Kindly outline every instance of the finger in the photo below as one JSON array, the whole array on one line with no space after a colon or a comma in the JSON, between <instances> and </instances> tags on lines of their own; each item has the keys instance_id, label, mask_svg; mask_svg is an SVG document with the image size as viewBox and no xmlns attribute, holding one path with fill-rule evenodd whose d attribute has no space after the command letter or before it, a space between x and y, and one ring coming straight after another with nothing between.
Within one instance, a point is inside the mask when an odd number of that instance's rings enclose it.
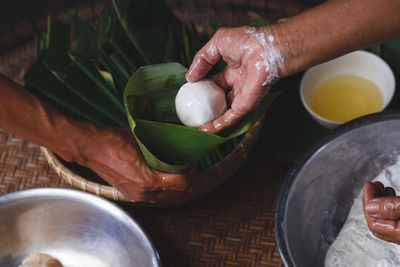
<instances>
[{"instance_id":1,"label":"finger","mask_svg":"<svg viewBox=\"0 0 400 267\"><path fill-rule=\"evenodd\" d=\"M385 191L385 187L384 186L381 182L377 181L373 183L375 187L379 194L380 195L375 196L377 197L384 196Z\"/></svg>"},{"instance_id":2,"label":"finger","mask_svg":"<svg viewBox=\"0 0 400 267\"><path fill-rule=\"evenodd\" d=\"M227 82L224 76L223 72L222 72L218 74L214 77L214 82L221 88L226 91L226 89L227 91L230 87Z\"/></svg>"},{"instance_id":3,"label":"finger","mask_svg":"<svg viewBox=\"0 0 400 267\"><path fill-rule=\"evenodd\" d=\"M185 172L184 176L183 174L186 184L183 191L182 189L178 187L178 191L176 190L174 185L171 186L166 189L161 189L156 191L150 192L145 197L151 201L171 200L175 200L181 197L182 197L190 191L189 187L190 183L196 172L196 166L192 166Z\"/></svg>"},{"instance_id":4,"label":"finger","mask_svg":"<svg viewBox=\"0 0 400 267\"><path fill-rule=\"evenodd\" d=\"M238 70L230 67L231 66L227 66L223 71L215 76L214 80L217 85L226 91L234 87L235 83L236 85L240 78L240 73L238 73Z\"/></svg>"},{"instance_id":5,"label":"finger","mask_svg":"<svg viewBox=\"0 0 400 267\"><path fill-rule=\"evenodd\" d=\"M139 201L156 202L164 200L172 200L177 199L185 195L189 190L190 183L196 172L196 166L192 166L183 174L169 174L156 171L153 170L153 173L158 176L160 183L157 189L145 192L137 192L137 188L132 188L134 199L135 201Z\"/></svg>"},{"instance_id":6,"label":"finger","mask_svg":"<svg viewBox=\"0 0 400 267\"><path fill-rule=\"evenodd\" d=\"M400 241L396 240L390 236L381 235L381 234L374 232L371 231L374 236L380 239L385 241L394 243L398 244L399 242Z\"/></svg>"},{"instance_id":7,"label":"finger","mask_svg":"<svg viewBox=\"0 0 400 267\"><path fill-rule=\"evenodd\" d=\"M369 216L373 218L380 219L400 219L400 197L395 197L392 196L388 197L381 197L372 199L366 202L366 204L365 209Z\"/></svg>"},{"instance_id":8,"label":"finger","mask_svg":"<svg viewBox=\"0 0 400 267\"><path fill-rule=\"evenodd\" d=\"M226 99L227 101L228 106L231 106L235 96L235 91L233 90L231 90L227 95Z\"/></svg>"},{"instance_id":9,"label":"finger","mask_svg":"<svg viewBox=\"0 0 400 267\"><path fill-rule=\"evenodd\" d=\"M364 209L368 201L379 196L379 191L376 187L374 183L368 182L367 181L364 185L363 194L363 201Z\"/></svg>"},{"instance_id":10,"label":"finger","mask_svg":"<svg viewBox=\"0 0 400 267\"><path fill-rule=\"evenodd\" d=\"M222 116L212 122L206 124L200 127L201 130L206 131L212 133L216 133L224 129L233 125L242 118L244 114L237 113L236 111L232 109L228 109Z\"/></svg>"},{"instance_id":11,"label":"finger","mask_svg":"<svg viewBox=\"0 0 400 267\"><path fill-rule=\"evenodd\" d=\"M396 240L400 240L399 237L399 226L397 221L393 220L372 219L369 222L368 226L371 231L378 237L387 241L392 242Z\"/></svg>"},{"instance_id":12,"label":"finger","mask_svg":"<svg viewBox=\"0 0 400 267\"><path fill-rule=\"evenodd\" d=\"M235 89L234 96L231 107L236 113L244 115L256 107L260 101L265 95L269 88L263 86L263 80L265 79L264 75L260 72L256 73L252 73L246 76L242 86L242 90L237 90Z\"/></svg>"},{"instance_id":13,"label":"finger","mask_svg":"<svg viewBox=\"0 0 400 267\"><path fill-rule=\"evenodd\" d=\"M215 34L207 43L206 45L197 52L189 69L186 75L186 80L190 82L195 82L199 80L205 76L218 61L220 57L220 54L217 47L217 39L219 38Z\"/></svg>"},{"instance_id":14,"label":"finger","mask_svg":"<svg viewBox=\"0 0 400 267\"><path fill-rule=\"evenodd\" d=\"M180 191L184 191L188 189L189 183L188 175L186 174L171 174L159 172L157 172L158 187L155 191L161 190Z\"/></svg>"},{"instance_id":15,"label":"finger","mask_svg":"<svg viewBox=\"0 0 400 267\"><path fill-rule=\"evenodd\" d=\"M395 190L391 187L387 187L386 186L385 191L386 196L396 196L396 194Z\"/></svg>"},{"instance_id":16,"label":"finger","mask_svg":"<svg viewBox=\"0 0 400 267\"><path fill-rule=\"evenodd\" d=\"M369 213L367 210L367 203L371 200L379 196L379 191L375 184L371 182L367 182L364 184L363 193L363 211L365 216L368 222L369 217ZM368 208L371 209L371 207Z\"/></svg>"},{"instance_id":17,"label":"finger","mask_svg":"<svg viewBox=\"0 0 400 267\"><path fill-rule=\"evenodd\" d=\"M243 83L242 88L234 88L234 95L236 90L241 91L233 98L231 108L226 111L223 115L212 122L204 125L199 128L207 132L216 133L220 131L237 123L240 119L257 105L264 95L268 89L262 85L265 78L265 73L259 71L255 68L249 68L248 72ZM232 97L232 94L228 97Z\"/></svg>"}]
</instances>

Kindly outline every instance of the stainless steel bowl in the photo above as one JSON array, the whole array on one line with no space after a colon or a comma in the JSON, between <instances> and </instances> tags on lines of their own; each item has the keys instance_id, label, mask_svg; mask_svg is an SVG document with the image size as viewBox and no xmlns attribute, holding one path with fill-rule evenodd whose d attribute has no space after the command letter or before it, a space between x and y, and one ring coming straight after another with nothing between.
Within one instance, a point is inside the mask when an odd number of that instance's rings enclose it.
<instances>
[{"instance_id":1,"label":"stainless steel bowl","mask_svg":"<svg viewBox=\"0 0 400 267\"><path fill-rule=\"evenodd\" d=\"M30 189L7 194L0 197L0 267L7 267L19 266L23 259L31 254L40 252L49 254L60 260L65 266L94 267L108 266L117 267L148 266L161 266L158 255L147 235L131 217L116 205L108 201L94 195L74 190L66 189L46 188L44 189Z\"/></svg>"},{"instance_id":2,"label":"stainless steel bowl","mask_svg":"<svg viewBox=\"0 0 400 267\"><path fill-rule=\"evenodd\" d=\"M275 216L277 241L281 256L285 266L308 267L322 267L327 250L343 225L354 199L362 188L365 181L373 179L383 168L393 163L400 153L400 112L385 112L367 116L343 125L333 131L326 137L321 140L304 155L291 170L285 180L278 198L277 208Z\"/></svg>"}]
</instances>

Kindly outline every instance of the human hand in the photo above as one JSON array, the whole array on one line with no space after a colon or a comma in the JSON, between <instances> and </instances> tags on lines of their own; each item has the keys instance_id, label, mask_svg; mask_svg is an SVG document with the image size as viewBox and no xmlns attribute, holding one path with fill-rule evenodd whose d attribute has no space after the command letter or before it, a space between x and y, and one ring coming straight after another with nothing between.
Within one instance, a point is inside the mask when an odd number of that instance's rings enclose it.
<instances>
[{"instance_id":1,"label":"human hand","mask_svg":"<svg viewBox=\"0 0 400 267\"><path fill-rule=\"evenodd\" d=\"M83 155L80 164L89 167L105 180L123 193L128 199L136 201L149 201L153 202L163 200L172 199L182 195L188 189L190 174L170 174L157 171L149 167L144 160L137 144L130 130L125 128L97 127L90 125L87 129L88 137L80 150Z\"/></svg>"},{"instance_id":2,"label":"human hand","mask_svg":"<svg viewBox=\"0 0 400 267\"><path fill-rule=\"evenodd\" d=\"M172 174L162 173L150 168L143 159L132 133L128 128L98 127L90 123L73 120L39 99L24 88L0 74L0 95L5 96L0 98L0 127L4 129L24 137L49 149L59 155L65 160L72 162L76 162L93 170L105 180L123 193L128 199L138 201L156 201L175 198L182 194L188 189L190 174Z\"/></svg>"},{"instance_id":3,"label":"human hand","mask_svg":"<svg viewBox=\"0 0 400 267\"><path fill-rule=\"evenodd\" d=\"M390 187L385 188L383 184L379 182L368 182L364 184L363 201L364 215L367 221L368 227L375 236L383 240L394 243L400 244L400 197L396 196L394 189Z\"/></svg>"},{"instance_id":4,"label":"human hand","mask_svg":"<svg viewBox=\"0 0 400 267\"><path fill-rule=\"evenodd\" d=\"M199 80L207 74L218 61L222 57L227 64L225 69L215 77L215 82L222 88L227 91L227 101L230 108L220 117L215 120L200 127L200 129L213 133L218 132L225 128L233 125L256 106L272 85L284 71L284 61L279 46L279 42L276 38L274 27L268 26L263 28L245 27L225 29L219 29L204 47L198 51L188 72L185 78L190 82L194 82Z\"/></svg>"}]
</instances>

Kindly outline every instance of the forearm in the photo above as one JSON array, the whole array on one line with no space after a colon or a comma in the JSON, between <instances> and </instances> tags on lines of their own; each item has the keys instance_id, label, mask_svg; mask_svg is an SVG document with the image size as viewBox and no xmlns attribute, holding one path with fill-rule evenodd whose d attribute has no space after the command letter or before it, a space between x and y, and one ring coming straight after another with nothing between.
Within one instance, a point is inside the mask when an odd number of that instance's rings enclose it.
<instances>
[{"instance_id":1,"label":"forearm","mask_svg":"<svg viewBox=\"0 0 400 267\"><path fill-rule=\"evenodd\" d=\"M396 0L330 0L314 8L308 10L294 17L285 20L276 24L275 29L280 36L278 39L282 52L282 56L286 59L285 69L281 71L283 76L292 74L331 59L355 50L361 49L400 37L400 1Z\"/></svg>"},{"instance_id":2,"label":"forearm","mask_svg":"<svg viewBox=\"0 0 400 267\"><path fill-rule=\"evenodd\" d=\"M76 162L93 170L109 183L117 188L129 199L140 201L157 201L179 197L189 186L187 174L172 174L162 173L149 168L142 157L130 130L125 128L103 127L98 127L93 124L71 120L55 109L41 101L28 91L0 74L0 128L7 130L48 148L66 160Z\"/></svg>"},{"instance_id":3,"label":"forearm","mask_svg":"<svg viewBox=\"0 0 400 267\"><path fill-rule=\"evenodd\" d=\"M81 156L79 147L83 141L84 131L88 131L87 124L74 121L72 121L55 109L39 100L38 98L22 87L10 80L0 74L0 128L12 132L40 145L47 147L67 160L72 161L79 161Z\"/></svg>"}]
</instances>

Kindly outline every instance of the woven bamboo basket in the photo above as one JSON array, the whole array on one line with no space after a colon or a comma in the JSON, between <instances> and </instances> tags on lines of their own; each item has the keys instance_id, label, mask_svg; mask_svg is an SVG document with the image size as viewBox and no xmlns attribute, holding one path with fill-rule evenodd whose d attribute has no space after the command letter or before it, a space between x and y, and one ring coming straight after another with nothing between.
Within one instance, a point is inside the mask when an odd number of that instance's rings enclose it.
<instances>
[{"instance_id":1,"label":"woven bamboo basket","mask_svg":"<svg viewBox=\"0 0 400 267\"><path fill-rule=\"evenodd\" d=\"M236 26L246 24L249 18L249 12L255 12L271 21L284 17L294 15L308 7L295 1L270 1L259 0L247 1L215 0L202 2L194 0L190 1L166 0L175 13L182 19L192 19L199 27L204 28L211 25ZM220 185L235 173L247 159L260 134L265 117L265 115L257 121L241 139L235 149L219 162L207 169L197 174L192 180L190 189L178 199L154 203L138 202L131 202L135 205L144 206L169 206L182 204L205 195ZM25 23L21 30L14 27L10 29L0 29L0 71L22 84L22 77L34 57L34 46L32 37L39 32L43 31L46 25L45 16L41 18L30 18L26 21L35 23ZM42 147L41 151L50 165L60 177L76 188L91 193L116 201L129 201L117 189L109 185L91 170L73 163L66 162L47 148ZM88 19L96 19L101 12L103 6L110 1L90 1L75 8L82 15ZM51 15L62 16L67 10L63 10Z\"/></svg>"},{"instance_id":2,"label":"woven bamboo basket","mask_svg":"<svg viewBox=\"0 0 400 267\"><path fill-rule=\"evenodd\" d=\"M245 162L259 135L263 124L264 118L262 118L252 126L250 130L245 134L233 151L220 161L211 167L199 173L192 178L190 189L183 195L177 199L154 203L135 202L139 205L154 206L164 206L179 205L200 197L211 191L217 187L236 172L239 167ZM60 177L64 179L73 186L83 191L89 192L116 201L128 201L123 194L113 187L106 184L102 181L100 177L90 170L73 163L67 163L47 148L41 146L41 150L51 167L55 170Z\"/></svg>"}]
</instances>

